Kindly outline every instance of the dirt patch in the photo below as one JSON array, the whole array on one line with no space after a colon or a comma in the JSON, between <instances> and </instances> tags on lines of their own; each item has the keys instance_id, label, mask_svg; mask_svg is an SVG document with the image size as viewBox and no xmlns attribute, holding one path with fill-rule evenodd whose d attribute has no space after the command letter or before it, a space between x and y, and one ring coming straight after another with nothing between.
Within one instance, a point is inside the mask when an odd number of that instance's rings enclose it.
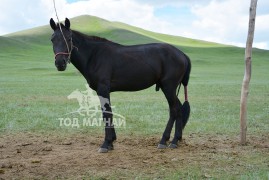
<instances>
[{"instance_id":1,"label":"dirt patch","mask_svg":"<svg viewBox=\"0 0 269 180\"><path fill-rule=\"evenodd\" d=\"M41 179L69 178L67 179L93 177L107 179L120 179L140 177L145 178L163 178L178 173L182 176L188 176L197 169L197 174L203 178L217 177L220 171L230 172L236 175L249 170L249 164L252 163L251 169L268 166L269 148L269 135L262 135L258 137L249 137L249 145L240 147L238 138L234 137L233 138L222 135L210 136L212 135L191 134L186 137L177 149L170 149L160 150L156 149L160 137L153 136L149 137L126 137L120 136L115 145L115 150L105 154L101 154L97 152L99 146L102 141L102 137L95 137L88 135L70 135L66 136L54 135L48 135L29 133L20 133L18 134L7 134L1 135L0 142L0 179L12 178L19 179L23 178L32 179ZM263 154L257 161L249 162L248 159L258 154ZM236 172L234 168L238 169Z\"/></svg>"}]
</instances>

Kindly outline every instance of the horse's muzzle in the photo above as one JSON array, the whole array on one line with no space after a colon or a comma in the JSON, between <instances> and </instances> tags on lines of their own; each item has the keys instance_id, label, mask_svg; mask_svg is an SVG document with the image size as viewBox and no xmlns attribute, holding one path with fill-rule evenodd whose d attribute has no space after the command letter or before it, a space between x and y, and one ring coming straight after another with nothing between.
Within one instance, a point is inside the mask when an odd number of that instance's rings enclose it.
<instances>
[{"instance_id":1,"label":"horse's muzzle","mask_svg":"<svg viewBox=\"0 0 269 180\"><path fill-rule=\"evenodd\" d=\"M55 65L58 71L65 71L66 67L67 67L67 64L66 60L62 59L57 59L59 60L55 60Z\"/></svg>"}]
</instances>

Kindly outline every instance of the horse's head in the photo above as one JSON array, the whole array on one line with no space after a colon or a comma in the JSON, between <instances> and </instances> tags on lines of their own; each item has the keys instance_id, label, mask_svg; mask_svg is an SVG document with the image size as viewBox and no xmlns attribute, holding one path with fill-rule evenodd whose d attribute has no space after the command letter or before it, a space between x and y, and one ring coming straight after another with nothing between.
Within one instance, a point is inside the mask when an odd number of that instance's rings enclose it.
<instances>
[{"instance_id":1,"label":"horse's head","mask_svg":"<svg viewBox=\"0 0 269 180\"><path fill-rule=\"evenodd\" d=\"M65 25L57 23L57 25L51 17L50 21L50 25L54 32L52 35L51 40L53 45L53 49L55 56L55 66L57 67L58 71L64 71L66 68L67 64L70 60L71 53L73 45L72 44L72 32L70 29L70 22L68 18L65 19Z\"/></svg>"}]
</instances>

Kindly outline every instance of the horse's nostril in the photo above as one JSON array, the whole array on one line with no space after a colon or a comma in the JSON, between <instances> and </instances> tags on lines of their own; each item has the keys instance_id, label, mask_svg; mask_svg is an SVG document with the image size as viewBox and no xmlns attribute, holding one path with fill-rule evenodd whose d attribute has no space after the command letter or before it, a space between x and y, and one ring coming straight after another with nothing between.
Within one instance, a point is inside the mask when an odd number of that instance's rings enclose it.
<instances>
[{"instance_id":1,"label":"horse's nostril","mask_svg":"<svg viewBox=\"0 0 269 180\"><path fill-rule=\"evenodd\" d=\"M64 71L65 70L67 65L65 61L58 61L54 63L56 64L55 65L59 72L60 71Z\"/></svg>"}]
</instances>

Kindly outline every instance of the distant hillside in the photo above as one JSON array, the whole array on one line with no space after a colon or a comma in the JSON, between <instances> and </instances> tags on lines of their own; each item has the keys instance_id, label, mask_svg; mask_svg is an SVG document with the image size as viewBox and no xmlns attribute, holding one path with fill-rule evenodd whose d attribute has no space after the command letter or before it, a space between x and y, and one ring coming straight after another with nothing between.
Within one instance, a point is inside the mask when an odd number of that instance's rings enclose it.
<instances>
[{"instance_id":1,"label":"distant hillside","mask_svg":"<svg viewBox=\"0 0 269 180\"><path fill-rule=\"evenodd\" d=\"M70 18L71 24L71 28L89 35L94 35L106 38L110 40L121 44L128 45L161 42L165 42L174 45L185 52L194 60L201 62L209 61L208 57L219 57L217 58L211 58L210 62L214 61L223 63L226 61L222 61L218 58L224 58L228 55L232 57L226 59L229 60L237 59L239 53L243 60L244 49L233 46L224 45L216 43L175 36L157 33L149 31L122 23L108 21L97 17L86 15ZM52 31L49 25L49 20L47 25L10 34L0 37L0 52L9 53L24 54L28 53L28 55L33 54L44 57L52 54L52 48L50 39ZM254 55L256 51L264 60L268 55L268 51L254 49ZM236 56L233 55L235 52Z\"/></svg>"},{"instance_id":2,"label":"distant hillside","mask_svg":"<svg viewBox=\"0 0 269 180\"><path fill-rule=\"evenodd\" d=\"M201 47L224 46L220 44L203 41L197 40L176 36L167 35L148 31L143 29L128 25L123 23L117 22L112 22L93 16L86 15L72 18L71 19L71 28L82 32L91 35L95 35L105 37L113 41L125 44L132 44L154 42L165 42L176 45L181 46ZM50 28L48 22L48 25L18 32L6 35L5 38L10 38L14 40L38 44L50 44L49 38L52 32Z\"/></svg>"}]
</instances>

